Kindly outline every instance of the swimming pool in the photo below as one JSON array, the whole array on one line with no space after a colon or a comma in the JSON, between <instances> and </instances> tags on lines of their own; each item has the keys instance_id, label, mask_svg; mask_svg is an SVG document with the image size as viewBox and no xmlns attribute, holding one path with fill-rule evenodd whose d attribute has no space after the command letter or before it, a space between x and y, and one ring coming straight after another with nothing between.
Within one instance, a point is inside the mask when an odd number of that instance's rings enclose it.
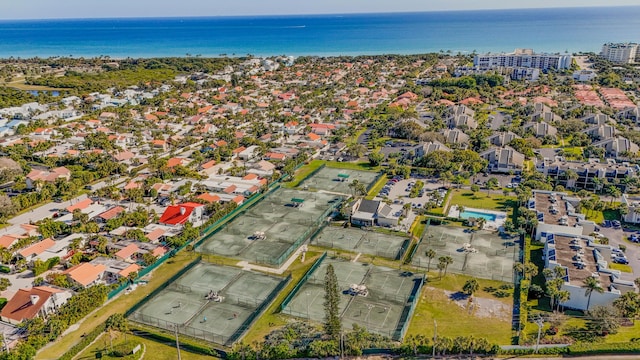
<instances>
[{"instance_id":1,"label":"swimming pool","mask_svg":"<svg viewBox=\"0 0 640 360\"><path fill-rule=\"evenodd\" d=\"M495 221L497 217L497 215L489 213L482 212L478 211L466 210L460 214L460 218L464 219L475 218L482 218L488 221Z\"/></svg>"}]
</instances>

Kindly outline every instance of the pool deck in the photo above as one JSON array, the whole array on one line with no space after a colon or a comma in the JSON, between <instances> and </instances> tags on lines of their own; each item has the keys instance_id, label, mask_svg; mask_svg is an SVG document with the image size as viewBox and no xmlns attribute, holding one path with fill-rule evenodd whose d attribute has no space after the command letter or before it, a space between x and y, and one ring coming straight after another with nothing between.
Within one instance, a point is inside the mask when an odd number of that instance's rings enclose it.
<instances>
[{"instance_id":1,"label":"pool deck","mask_svg":"<svg viewBox=\"0 0 640 360\"><path fill-rule=\"evenodd\" d=\"M495 220L487 220L482 229L489 230L496 230L500 229L503 225L508 216L507 212L502 212L498 211L482 209L472 208L464 208L463 212L474 212L491 215L495 216ZM451 206L447 217L460 218L460 213L457 205L455 206Z\"/></svg>"}]
</instances>

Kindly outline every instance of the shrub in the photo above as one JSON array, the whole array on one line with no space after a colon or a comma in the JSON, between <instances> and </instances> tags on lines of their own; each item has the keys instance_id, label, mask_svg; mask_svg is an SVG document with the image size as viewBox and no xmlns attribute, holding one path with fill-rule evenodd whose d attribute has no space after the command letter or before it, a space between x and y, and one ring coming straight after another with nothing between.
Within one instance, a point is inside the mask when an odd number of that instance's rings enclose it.
<instances>
[{"instance_id":1,"label":"shrub","mask_svg":"<svg viewBox=\"0 0 640 360\"><path fill-rule=\"evenodd\" d=\"M504 284L500 286L500 289L505 290L510 290L514 288L515 287L511 284Z\"/></svg>"},{"instance_id":2,"label":"shrub","mask_svg":"<svg viewBox=\"0 0 640 360\"><path fill-rule=\"evenodd\" d=\"M8 300L5 298L0 298L0 310L7 304Z\"/></svg>"},{"instance_id":3,"label":"shrub","mask_svg":"<svg viewBox=\"0 0 640 360\"><path fill-rule=\"evenodd\" d=\"M7 274L11 272L11 271L10 267L4 265L0 265L0 271L1 273L5 273Z\"/></svg>"},{"instance_id":4,"label":"shrub","mask_svg":"<svg viewBox=\"0 0 640 360\"><path fill-rule=\"evenodd\" d=\"M528 293L528 299L539 299L543 297L545 292L544 291L541 286L540 286L536 284L532 284L529 288Z\"/></svg>"},{"instance_id":5,"label":"shrub","mask_svg":"<svg viewBox=\"0 0 640 360\"><path fill-rule=\"evenodd\" d=\"M499 290L495 292L494 291L493 295L499 298L505 298L510 296L511 294L512 293L503 290Z\"/></svg>"}]
</instances>

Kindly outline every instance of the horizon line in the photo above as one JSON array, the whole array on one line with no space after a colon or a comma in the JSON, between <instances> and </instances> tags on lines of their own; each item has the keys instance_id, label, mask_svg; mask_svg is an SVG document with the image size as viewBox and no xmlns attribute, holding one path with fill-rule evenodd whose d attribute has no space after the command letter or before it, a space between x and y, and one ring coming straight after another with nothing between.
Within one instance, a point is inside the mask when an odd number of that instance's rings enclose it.
<instances>
[{"instance_id":1,"label":"horizon line","mask_svg":"<svg viewBox=\"0 0 640 360\"><path fill-rule=\"evenodd\" d=\"M411 11L395 11L373 12L347 12L325 13L300 13L278 14L259 14L237 15L219 15L201 16L195 15L173 16L126 16L86 17L62 17L40 18L0 18L1 22L12 21L28 21L51 20L94 20L143 19L195 19L218 18L249 18L274 17L332 16L349 15L404 14L435 13L448 12L476 12L520 10L571 9L608 8L635 8L640 7L640 5L619 5L607 6L605 5L587 6L577 5L579 6L537 7L515 8L499 8L477 9L444 9Z\"/></svg>"}]
</instances>

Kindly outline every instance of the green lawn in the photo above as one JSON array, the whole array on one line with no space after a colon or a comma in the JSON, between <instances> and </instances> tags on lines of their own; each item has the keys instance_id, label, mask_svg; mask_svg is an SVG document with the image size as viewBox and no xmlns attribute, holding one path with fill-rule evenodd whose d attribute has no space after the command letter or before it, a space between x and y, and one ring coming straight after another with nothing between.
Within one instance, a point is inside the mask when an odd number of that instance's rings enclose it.
<instances>
[{"instance_id":1,"label":"green lawn","mask_svg":"<svg viewBox=\"0 0 640 360\"><path fill-rule=\"evenodd\" d=\"M417 216L415 220L410 229L410 231L416 238L420 238L425 229L427 220L425 216Z\"/></svg>"},{"instance_id":2,"label":"green lawn","mask_svg":"<svg viewBox=\"0 0 640 360\"><path fill-rule=\"evenodd\" d=\"M326 162L322 160L313 160L308 164L304 165L297 170L292 181L285 184L284 186L288 188L293 188L298 186L302 180L303 180L307 177L313 172L322 166Z\"/></svg>"},{"instance_id":3,"label":"green lawn","mask_svg":"<svg viewBox=\"0 0 640 360\"><path fill-rule=\"evenodd\" d=\"M327 161L326 164L328 167L342 169L348 169L362 171L373 171L378 172L382 168L379 166L373 167L367 162L361 162L355 163L351 162L347 162Z\"/></svg>"},{"instance_id":4,"label":"green lawn","mask_svg":"<svg viewBox=\"0 0 640 360\"><path fill-rule=\"evenodd\" d=\"M263 341L265 336L274 330L285 325L290 318L279 313L280 307L284 299L291 291L300 280L305 273L322 254L311 249L307 252L305 262L301 263L299 258L288 268L292 276L292 280L276 298L269 308L257 320L243 338L243 342L250 344L255 341Z\"/></svg>"},{"instance_id":5,"label":"green lawn","mask_svg":"<svg viewBox=\"0 0 640 360\"><path fill-rule=\"evenodd\" d=\"M75 331L71 331L64 336L60 337L56 342L50 343L45 347L36 355L35 359L47 360L60 358L65 352L80 341L83 334L90 332L100 324L105 322L110 315L117 313L124 313L133 306L166 281L189 263L195 259L195 254L191 252L182 251L152 272L152 276L147 285L142 286L138 286L136 290L128 294L123 293L102 307L97 311L84 318Z\"/></svg>"},{"instance_id":6,"label":"green lawn","mask_svg":"<svg viewBox=\"0 0 640 360\"><path fill-rule=\"evenodd\" d=\"M512 335L510 318L503 319L493 318L481 318L468 312L454 303L439 289L432 289L425 287L410 324L407 335L422 334L430 338L433 337L434 327L434 319L437 323L437 336L451 337L472 335L479 338L484 338L494 344L510 344ZM478 295L482 297L488 296Z\"/></svg>"},{"instance_id":7,"label":"green lawn","mask_svg":"<svg viewBox=\"0 0 640 360\"><path fill-rule=\"evenodd\" d=\"M474 194L471 190L456 189L452 191L452 197L450 203L451 206L460 205L467 208L471 208L495 210L511 212L516 200L516 198L512 196L508 196L492 194L488 195L486 192L479 191Z\"/></svg>"},{"instance_id":8,"label":"green lawn","mask_svg":"<svg viewBox=\"0 0 640 360\"><path fill-rule=\"evenodd\" d=\"M177 351L174 343L168 344L161 343L156 341L129 334L126 337L128 342L136 344L142 344L145 352L144 359L165 360L172 360L177 358ZM109 335L105 332L94 344L86 348L80 354L76 356L75 360L84 360L95 359L98 352L102 352L102 359L124 359L122 358L108 356L106 352L110 347ZM181 358L184 360L197 360L212 359L212 356L197 354L181 349ZM114 346L125 342L124 335L120 334L114 333L112 340ZM129 357L123 358L128 359Z\"/></svg>"},{"instance_id":9,"label":"green lawn","mask_svg":"<svg viewBox=\"0 0 640 360\"><path fill-rule=\"evenodd\" d=\"M633 273L633 270L631 266L623 264L619 264L612 262L608 263L608 265L609 268L614 270L618 270L622 272L631 273Z\"/></svg>"},{"instance_id":10,"label":"green lawn","mask_svg":"<svg viewBox=\"0 0 640 360\"><path fill-rule=\"evenodd\" d=\"M376 183L372 186L365 199L370 200L372 200L382 189L385 185L387 181L388 180L386 176L381 176Z\"/></svg>"}]
</instances>

